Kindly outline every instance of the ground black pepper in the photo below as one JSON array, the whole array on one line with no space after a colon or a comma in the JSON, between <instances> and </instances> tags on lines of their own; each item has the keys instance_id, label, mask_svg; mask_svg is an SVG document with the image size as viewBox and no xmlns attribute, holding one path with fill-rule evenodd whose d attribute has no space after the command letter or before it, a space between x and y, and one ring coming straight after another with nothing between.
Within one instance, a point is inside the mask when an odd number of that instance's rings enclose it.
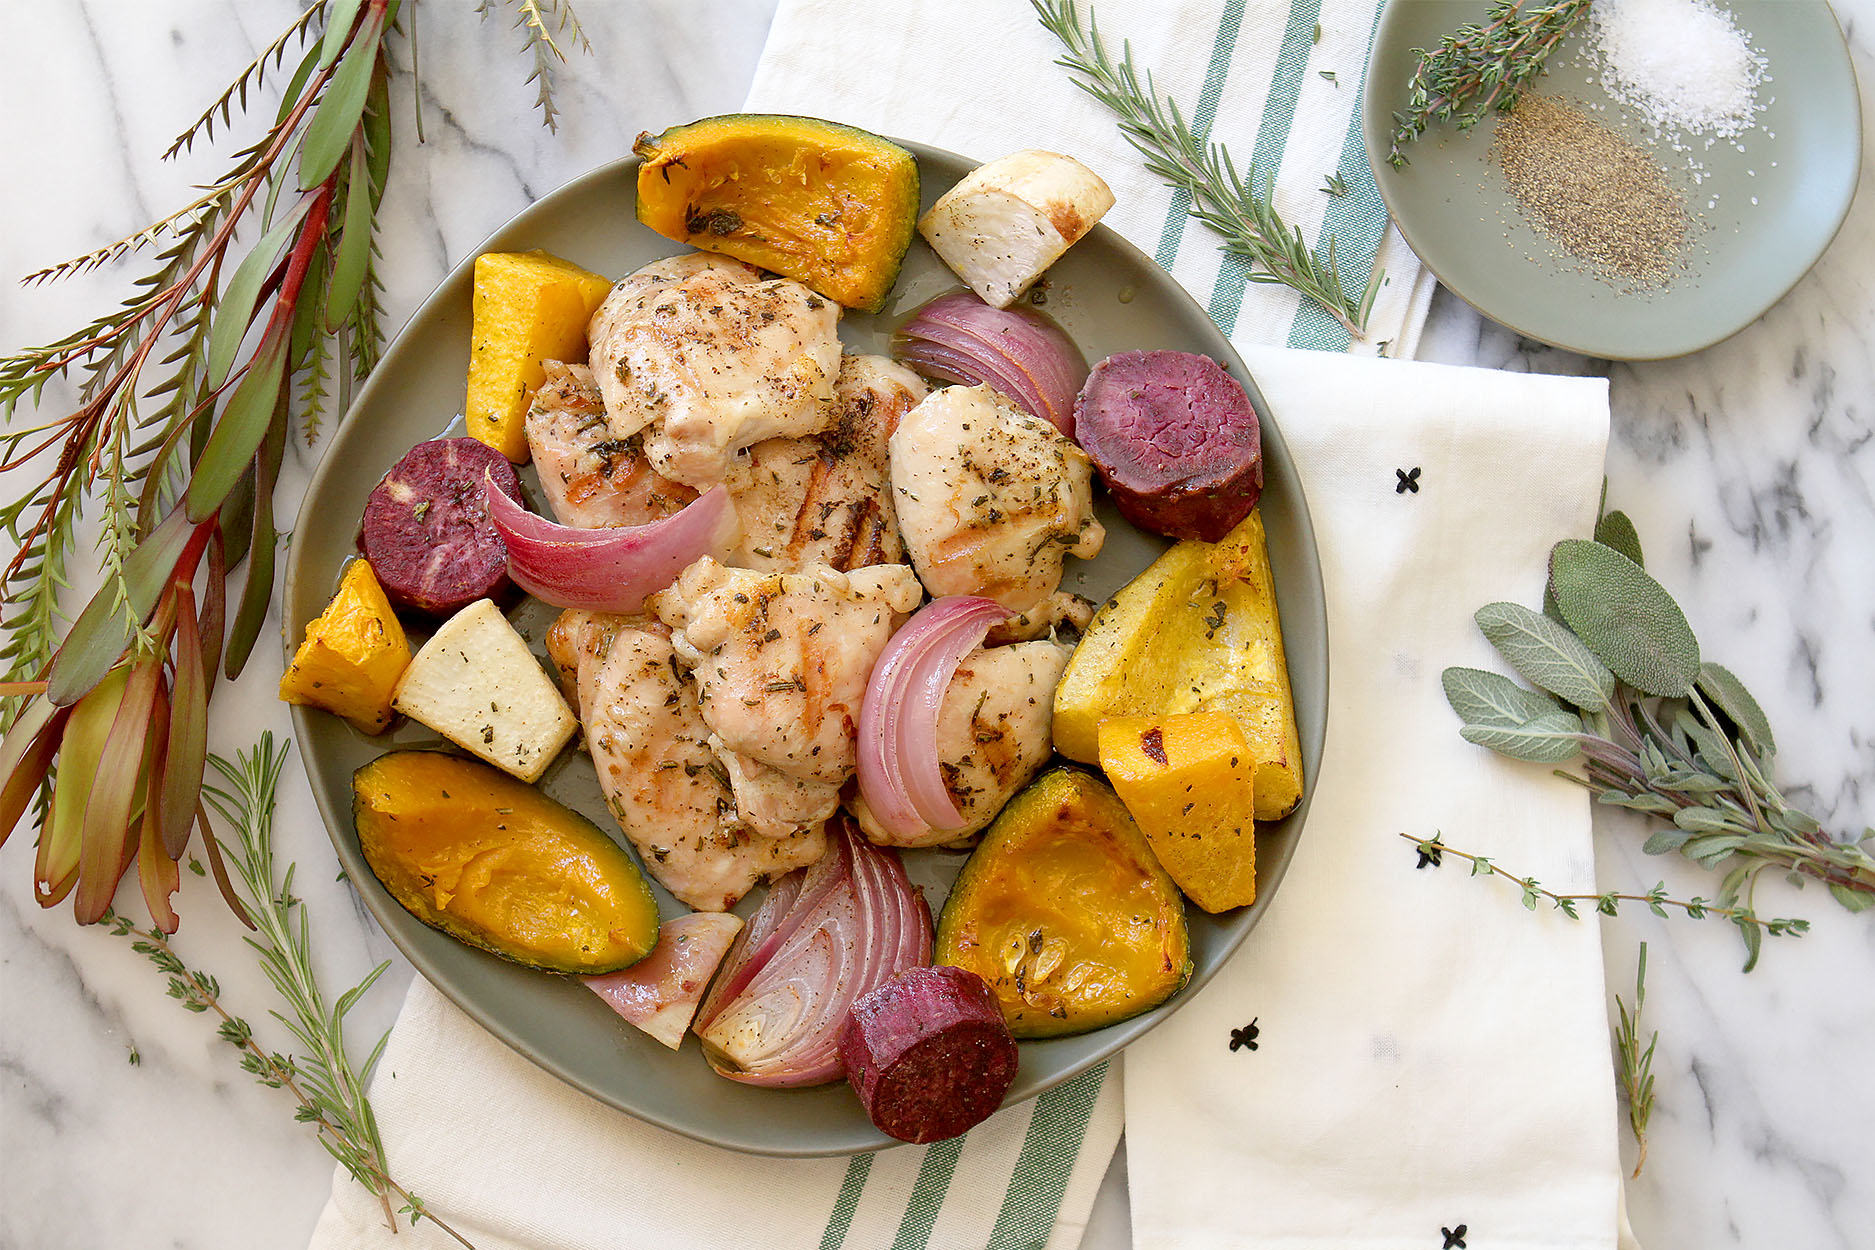
<instances>
[{"instance_id":1,"label":"ground black pepper","mask_svg":"<svg viewBox=\"0 0 1875 1250\"><path fill-rule=\"evenodd\" d=\"M1602 277L1644 287L1661 285L1678 270L1692 225L1683 196L1653 159L1634 144L1565 101L1530 94L1498 125L1492 150L1524 219L1571 255L1590 264Z\"/></svg>"}]
</instances>

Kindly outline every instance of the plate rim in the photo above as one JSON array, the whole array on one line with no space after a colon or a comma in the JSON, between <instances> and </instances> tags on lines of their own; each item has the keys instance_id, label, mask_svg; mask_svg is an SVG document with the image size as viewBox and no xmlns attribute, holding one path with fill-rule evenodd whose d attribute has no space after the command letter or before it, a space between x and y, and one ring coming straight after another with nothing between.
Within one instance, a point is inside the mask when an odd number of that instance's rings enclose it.
<instances>
[{"instance_id":1,"label":"plate rim","mask_svg":"<svg viewBox=\"0 0 1875 1250\"><path fill-rule=\"evenodd\" d=\"M1373 86L1382 49L1405 18L1411 0L1384 0L1363 77L1361 112L1363 141L1367 162L1391 222L1412 251L1439 284L1484 317L1532 341L1596 359L1637 362L1674 359L1699 352L1728 341L1753 325L1805 280L1838 237L1857 198L1863 161L1863 129L1860 103L1861 86L1841 20L1829 0L1813 0L1829 17L1836 37L1828 49L1845 70L1855 106L1848 111L1855 155L1834 220L1790 282L1739 319L1737 324L1714 337L1695 333L1644 351L1624 350L1618 345L1572 335L1546 336L1519 325L1510 317L1487 307L1437 269L1420 244L1425 235L1399 211L1397 180L1404 172L1390 166L1384 153L1390 149L1393 111L1391 103L1382 101ZM1495 126L1496 114L1488 120Z\"/></svg>"},{"instance_id":2,"label":"plate rim","mask_svg":"<svg viewBox=\"0 0 1875 1250\"><path fill-rule=\"evenodd\" d=\"M497 1013L487 1012L422 950L403 941L400 924L422 924L394 902L348 881L352 892L415 971L474 1022L521 1057L583 1095L644 1122L712 1146L752 1155L793 1158L839 1157L907 1144L875 1131L871 1138L836 1145L756 1145L724 1139L684 1121L620 1101L530 1045ZM1326 744L1332 674L1323 573L1313 516L1295 460L1249 368L1224 333L1217 330L1227 354L1224 360L1257 399L1266 450L1273 443L1293 477L1293 538L1311 554L1303 584L1284 587L1286 598L1306 600L1323 623L1318 645L1321 653L1320 716L1316 732L1300 736L1305 764L1310 763L1299 804L1283 821L1294 821L1293 832L1267 860L1259 847L1258 903L1275 895L1305 831ZM556 208L556 202L594 183L615 179L641 162L635 154L602 163L572 177L493 228L441 278L387 342L378 364L335 427L308 479L293 525L297 533L309 503L321 495L327 477L342 473L343 445L375 391L395 385L393 364L409 332L443 302L449 292L497 238ZM1165 1003L1139 1015L1080 1036L1106 1035L1108 1040L1091 1053L1068 1062L1059 1073L1000 1110L1030 1101L1107 1061L1191 1000L1243 947L1268 908L1255 906L1240 929L1225 935L1221 954L1212 968L1198 972ZM304 747L296 753L341 868L355 839L350 808L335 804L313 772L311 756ZM313 544L292 543L289 550L281 588L281 643L290 662L304 625L289 618L285 608L295 597ZM1113 228L1102 223L1090 230L1137 264L1156 272L1209 323L1203 307L1171 274ZM926 143L890 138L919 160L950 161L966 169L981 163ZM317 709L288 705L296 741L309 743ZM1046 767L1063 763L1057 754Z\"/></svg>"}]
</instances>

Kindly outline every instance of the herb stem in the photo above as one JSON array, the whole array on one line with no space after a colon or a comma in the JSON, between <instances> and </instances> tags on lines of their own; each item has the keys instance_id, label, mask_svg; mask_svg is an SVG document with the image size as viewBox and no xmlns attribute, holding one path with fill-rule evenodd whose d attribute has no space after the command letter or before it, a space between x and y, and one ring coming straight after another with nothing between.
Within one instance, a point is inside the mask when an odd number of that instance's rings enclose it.
<instances>
[{"instance_id":1,"label":"herb stem","mask_svg":"<svg viewBox=\"0 0 1875 1250\"><path fill-rule=\"evenodd\" d=\"M1644 894L1617 892L1582 894L1561 894L1545 888L1535 878L1512 873L1485 856L1471 853L1446 845L1439 833L1425 839L1402 831L1398 836L1413 843L1418 852L1436 863L1442 856L1453 855L1470 863L1472 876L1493 875L1514 883L1522 889L1524 906L1529 910L1536 910L1539 899L1546 899L1572 919L1579 919L1579 905L1590 903L1599 914L1610 916L1618 915L1618 904L1623 901L1646 904L1651 912L1664 918L1668 908L1677 909L1693 919L1719 917L1743 928L1763 928L1775 936L1798 936L1808 931L1809 921L1800 919L1761 920L1751 908L1717 904L1698 897L1683 901L1666 896L1663 882Z\"/></svg>"}]
</instances>

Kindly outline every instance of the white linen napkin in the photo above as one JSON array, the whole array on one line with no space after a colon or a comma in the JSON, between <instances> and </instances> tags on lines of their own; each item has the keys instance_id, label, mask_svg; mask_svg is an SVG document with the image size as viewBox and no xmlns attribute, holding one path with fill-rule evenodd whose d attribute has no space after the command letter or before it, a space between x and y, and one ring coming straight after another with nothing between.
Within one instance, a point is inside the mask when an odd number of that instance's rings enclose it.
<instances>
[{"instance_id":1,"label":"white linen napkin","mask_svg":"<svg viewBox=\"0 0 1875 1250\"><path fill-rule=\"evenodd\" d=\"M1150 70L1159 92L1175 100L1196 134L1224 143L1242 174L1255 162L1258 188L1273 175L1275 207L1319 251L1332 232L1345 286L1359 292L1378 257L1385 274L1362 341L1286 286L1248 282L1244 265L1219 253L1220 238L1186 215L1187 200L1148 172L1109 114L1053 62L1065 51L1025 0L782 0L745 106L750 111L818 115L987 161L1028 146L1071 154L1098 172L1115 191L1116 204L1104 220L1153 257L1205 306L1224 332L1236 341L1412 357L1435 282L1389 223L1364 152L1357 105L1380 0L1093 0L1101 35L1116 61L1129 41L1140 71ZM1346 186L1341 196L1323 190L1330 174Z\"/></svg>"},{"instance_id":2,"label":"white linen napkin","mask_svg":"<svg viewBox=\"0 0 1875 1250\"><path fill-rule=\"evenodd\" d=\"M1304 835L1266 918L1209 987L1125 1055L1126 1132L1135 1250L1448 1247L1613 1248L1625 1232L1598 925L1523 907L1516 885L1475 879L1456 855L1428 865L1400 832L1443 839L1562 892L1594 892L1588 794L1539 766L1515 763L1464 742L1440 688L1444 666L1502 667L1469 618L1484 603L1505 599L1538 605L1549 546L1592 529L1608 426L1606 382L1388 361L1360 361L1246 347L1245 359L1289 440L1311 505L1323 565L1332 662L1328 741Z\"/></svg>"}]
</instances>

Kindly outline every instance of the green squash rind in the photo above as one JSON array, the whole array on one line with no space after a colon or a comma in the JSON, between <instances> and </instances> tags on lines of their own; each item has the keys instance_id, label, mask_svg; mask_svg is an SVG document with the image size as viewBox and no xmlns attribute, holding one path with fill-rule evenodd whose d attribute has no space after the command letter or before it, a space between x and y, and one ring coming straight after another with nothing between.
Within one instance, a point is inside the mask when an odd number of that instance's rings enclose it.
<instances>
[{"instance_id":1,"label":"green squash rind","mask_svg":"<svg viewBox=\"0 0 1875 1250\"><path fill-rule=\"evenodd\" d=\"M1113 831L1152 883L1171 933L1168 945L1173 966L1163 979L1118 1009L1058 1020L1045 1017L1009 1021L1014 1035L1024 1039L1071 1036L1116 1024L1162 1005L1188 983L1194 969L1183 897L1117 795L1098 774L1072 765L1059 765L1044 772L1005 806L957 876L937 922L934 963L967 967L985 977L1002 1002L1001 986L1007 979L998 968L974 966L958 949L970 918L978 886L988 878L1000 856L1019 852L1044 829L1043 819L1066 798L1089 793L1114 816Z\"/></svg>"},{"instance_id":2,"label":"green squash rind","mask_svg":"<svg viewBox=\"0 0 1875 1250\"><path fill-rule=\"evenodd\" d=\"M436 751L407 750L389 752L354 771L354 826L367 864L390 896L417 920L463 943L525 967L569 975L597 975L624 970L649 954L658 937L658 905L644 874L632 854L579 813L565 807L523 783L479 761ZM607 866L610 878L633 902L639 930L621 952L577 963L551 958L436 908L420 890L411 889L401 866L385 860L375 839L367 836L366 822L372 815L366 808L364 789L374 769L397 766L389 761L411 756L434 756L485 771L504 782L532 791L537 801L552 808L562 823L561 830ZM648 916L648 928L641 923Z\"/></svg>"}]
</instances>

